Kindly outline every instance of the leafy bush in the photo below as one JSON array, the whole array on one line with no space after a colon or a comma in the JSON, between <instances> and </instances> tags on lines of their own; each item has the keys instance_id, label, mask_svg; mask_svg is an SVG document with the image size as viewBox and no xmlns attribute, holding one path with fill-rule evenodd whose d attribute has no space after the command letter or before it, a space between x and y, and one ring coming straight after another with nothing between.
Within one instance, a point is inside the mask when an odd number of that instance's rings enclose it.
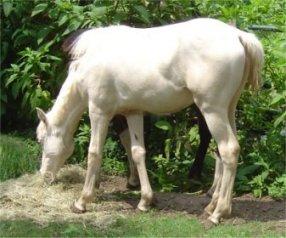
<instances>
[{"instance_id":1,"label":"leafy bush","mask_svg":"<svg viewBox=\"0 0 286 238\"><path fill-rule=\"evenodd\" d=\"M111 135L109 136L106 141L104 148L103 155L103 163L102 167L104 172L108 174L123 175L127 175L127 159L125 158L123 149L118 140L114 140Z\"/></svg>"},{"instance_id":2,"label":"leafy bush","mask_svg":"<svg viewBox=\"0 0 286 238\"><path fill-rule=\"evenodd\" d=\"M125 153L122 146L119 142L118 138L114 135L113 131L110 131L104 146L103 155L103 160L102 167L104 172L108 174L127 175L127 165L126 167L127 160L125 157ZM88 122L87 112L86 114L85 112L82 118L78 129L76 133L75 142L75 150L72 156L68 163L80 163L84 166L87 166L87 161L88 149L90 138L90 126Z\"/></svg>"},{"instance_id":3,"label":"leafy bush","mask_svg":"<svg viewBox=\"0 0 286 238\"><path fill-rule=\"evenodd\" d=\"M39 145L31 140L13 136L7 135L0 135L0 182L12 178L16 178L23 174L27 173L31 173L38 169L39 165Z\"/></svg>"}]
</instances>

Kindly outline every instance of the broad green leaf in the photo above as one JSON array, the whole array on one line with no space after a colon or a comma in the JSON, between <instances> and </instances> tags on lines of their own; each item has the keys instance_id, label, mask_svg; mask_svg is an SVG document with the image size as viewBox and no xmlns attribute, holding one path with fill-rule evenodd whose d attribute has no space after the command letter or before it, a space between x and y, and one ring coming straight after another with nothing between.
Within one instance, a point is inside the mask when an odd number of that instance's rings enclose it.
<instances>
[{"instance_id":1,"label":"broad green leaf","mask_svg":"<svg viewBox=\"0 0 286 238\"><path fill-rule=\"evenodd\" d=\"M285 174L280 177L276 178L276 181L280 183L286 184L286 174Z\"/></svg>"},{"instance_id":2,"label":"broad green leaf","mask_svg":"<svg viewBox=\"0 0 286 238\"><path fill-rule=\"evenodd\" d=\"M253 190L254 196L260 198L262 195L262 191L259 187L258 189L255 189Z\"/></svg>"},{"instance_id":3,"label":"broad green leaf","mask_svg":"<svg viewBox=\"0 0 286 238\"><path fill-rule=\"evenodd\" d=\"M26 92L23 97L21 105L21 107L24 107L28 102L29 97L30 99L30 92Z\"/></svg>"},{"instance_id":4,"label":"broad green leaf","mask_svg":"<svg viewBox=\"0 0 286 238\"><path fill-rule=\"evenodd\" d=\"M7 81L5 85L5 87L9 86L18 76L18 74L12 74Z\"/></svg>"},{"instance_id":5,"label":"broad green leaf","mask_svg":"<svg viewBox=\"0 0 286 238\"><path fill-rule=\"evenodd\" d=\"M139 5L134 7L138 12L140 15L142 19L145 23L149 24L151 23L150 20L150 14L146 9L145 7Z\"/></svg>"},{"instance_id":6,"label":"broad green leaf","mask_svg":"<svg viewBox=\"0 0 286 238\"><path fill-rule=\"evenodd\" d=\"M12 11L13 9L13 3L10 1L4 1L3 4L3 10L5 17L8 17Z\"/></svg>"},{"instance_id":7,"label":"broad green leaf","mask_svg":"<svg viewBox=\"0 0 286 238\"><path fill-rule=\"evenodd\" d=\"M12 68L14 72L20 72L20 67L16 64L11 64L11 68Z\"/></svg>"},{"instance_id":8,"label":"broad green leaf","mask_svg":"<svg viewBox=\"0 0 286 238\"><path fill-rule=\"evenodd\" d=\"M156 127L162 130L167 131L171 130L172 128L171 124L169 122L161 120L162 121L157 121L155 124Z\"/></svg>"},{"instance_id":9,"label":"broad green leaf","mask_svg":"<svg viewBox=\"0 0 286 238\"><path fill-rule=\"evenodd\" d=\"M63 33L62 35L64 36L65 35L71 34L69 33L76 31L74 30L78 30L82 23L81 21L78 21L78 19L73 19L70 23L66 29Z\"/></svg>"},{"instance_id":10,"label":"broad green leaf","mask_svg":"<svg viewBox=\"0 0 286 238\"><path fill-rule=\"evenodd\" d=\"M20 88L18 87L21 87L17 84L13 84L12 87L12 92L11 90L13 98L16 99L18 97L18 93Z\"/></svg>"},{"instance_id":11,"label":"broad green leaf","mask_svg":"<svg viewBox=\"0 0 286 238\"><path fill-rule=\"evenodd\" d=\"M170 154L171 150L170 146L171 148L171 139L166 139L165 142L165 154L168 161L170 158Z\"/></svg>"},{"instance_id":12,"label":"broad green leaf","mask_svg":"<svg viewBox=\"0 0 286 238\"><path fill-rule=\"evenodd\" d=\"M33 66L34 65L28 64L26 64L24 68L23 73L27 74Z\"/></svg>"},{"instance_id":13,"label":"broad green leaf","mask_svg":"<svg viewBox=\"0 0 286 238\"><path fill-rule=\"evenodd\" d=\"M180 140L177 140L176 143L175 156L178 157L179 157L182 143Z\"/></svg>"},{"instance_id":14,"label":"broad green leaf","mask_svg":"<svg viewBox=\"0 0 286 238\"><path fill-rule=\"evenodd\" d=\"M250 165L245 167L239 168L238 173L237 171L238 176L243 176L248 175L254 173L259 167L260 169L260 165L254 164L252 165Z\"/></svg>"},{"instance_id":15,"label":"broad green leaf","mask_svg":"<svg viewBox=\"0 0 286 238\"><path fill-rule=\"evenodd\" d=\"M101 7L93 7L89 13L90 16L93 17L100 17L102 16L106 13L107 7L105 6Z\"/></svg>"},{"instance_id":16,"label":"broad green leaf","mask_svg":"<svg viewBox=\"0 0 286 238\"><path fill-rule=\"evenodd\" d=\"M277 93L272 99L272 100L269 105L271 106L271 105L275 104L281 100L284 100L285 102L286 94L286 90L284 91L282 92L284 93Z\"/></svg>"},{"instance_id":17,"label":"broad green leaf","mask_svg":"<svg viewBox=\"0 0 286 238\"><path fill-rule=\"evenodd\" d=\"M50 55L46 57L49 59L55 61L62 61L62 59L56 56Z\"/></svg>"},{"instance_id":18,"label":"broad green leaf","mask_svg":"<svg viewBox=\"0 0 286 238\"><path fill-rule=\"evenodd\" d=\"M62 14L58 22L58 26L61 26L66 23L69 19L67 15L65 13L63 16Z\"/></svg>"},{"instance_id":19,"label":"broad green leaf","mask_svg":"<svg viewBox=\"0 0 286 238\"><path fill-rule=\"evenodd\" d=\"M189 160L185 160L181 163L185 165L190 165L192 162Z\"/></svg>"},{"instance_id":20,"label":"broad green leaf","mask_svg":"<svg viewBox=\"0 0 286 238\"><path fill-rule=\"evenodd\" d=\"M189 132L188 134L189 136L189 141L191 142L195 140L198 135L198 128L196 127L192 127Z\"/></svg>"},{"instance_id":21,"label":"broad green leaf","mask_svg":"<svg viewBox=\"0 0 286 238\"><path fill-rule=\"evenodd\" d=\"M47 8L48 4L46 3L40 3L42 4L38 4L33 10L31 14L31 18L32 17L42 12Z\"/></svg>"},{"instance_id":22,"label":"broad green leaf","mask_svg":"<svg viewBox=\"0 0 286 238\"><path fill-rule=\"evenodd\" d=\"M37 40L38 45L40 45L48 35L51 31L51 29L49 28L44 28L40 30L37 35L38 39Z\"/></svg>"},{"instance_id":23,"label":"broad green leaf","mask_svg":"<svg viewBox=\"0 0 286 238\"><path fill-rule=\"evenodd\" d=\"M286 111L284 111L284 113L276 119L274 123L274 127L277 127L279 125L285 120L286 116Z\"/></svg>"},{"instance_id":24,"label":"broad green leaf","mask_svg":"<svg viewBox=\"0 0 286 238\"><path fill-rule=\"evenodd\" d=\"M264 170L261 174L261 179L263 183L264 181L268 176L269 174L269 172L267 169L265 172Z\"/></svg>"}]
</instances>

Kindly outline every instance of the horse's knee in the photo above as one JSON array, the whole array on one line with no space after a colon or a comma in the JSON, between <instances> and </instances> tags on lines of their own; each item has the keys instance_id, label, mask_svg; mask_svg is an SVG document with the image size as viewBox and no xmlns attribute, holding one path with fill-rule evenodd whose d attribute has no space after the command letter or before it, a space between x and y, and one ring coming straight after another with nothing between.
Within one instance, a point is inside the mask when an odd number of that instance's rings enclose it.
<instances>
[{"instance_id":1,"label":"horse's knee","mask_svg":"<svg viewBox=\"0 0 286 238\"><path fill-rule=\"evenodd\" d=\"M131 152L132 150L132 156L135 163L136 164L137 164L144 160L145 159L146 151L143 147L139 146L133 146Z\"/></svg>"},{"instance_id":2,"label":"horse's knee","mask_svg":"<svg viewBox=\"0 0 286 238\"><path fill-rule=\"evenodd\" d=\"M240 146L237 141L233 141L219 148L219 152L224 166L228 166L228 167L232 168L236 167L240 151Z\"/></svg>"}]
</instances>

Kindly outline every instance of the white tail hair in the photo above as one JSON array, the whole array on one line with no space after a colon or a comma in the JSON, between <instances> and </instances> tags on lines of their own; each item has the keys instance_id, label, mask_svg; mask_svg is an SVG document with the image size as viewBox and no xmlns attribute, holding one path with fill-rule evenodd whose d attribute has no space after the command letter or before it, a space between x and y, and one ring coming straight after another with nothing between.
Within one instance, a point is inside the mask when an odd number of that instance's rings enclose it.
<instances>
[{"instance_id":1,"label":"white tail hair","mask_svg":"<svg viewBox=\"0 0 286 238\"><path fill-rule=\"evenodd\" d=\"M239 37L240 41L244 48L246 53L246 69L247 77L246 82L249 86L249 87L253 89L257 89L261 87L262 85L262 70L264 62L264 51L262 46L260 42L256 37L254 34L248 33L243 32Z\"/></svg>"}]
</instances>

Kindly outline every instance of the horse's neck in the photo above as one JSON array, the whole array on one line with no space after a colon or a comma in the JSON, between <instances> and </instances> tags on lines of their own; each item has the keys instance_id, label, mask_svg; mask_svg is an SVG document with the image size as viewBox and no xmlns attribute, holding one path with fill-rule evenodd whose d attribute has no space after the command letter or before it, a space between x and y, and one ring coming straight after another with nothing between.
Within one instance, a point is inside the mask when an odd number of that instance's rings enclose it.
<instances>
[{"instance_id":1,"label":"horse's neck","mask_svg":"<svg viewBox=\"0 0 286 238\"><path fill-rule=\"evenodd\" d=\"M82 99L75 82L67 79L63 85L52 109L49 114L49 118L52 124L61 129L65 135L73 135L76 129L80 119L83 113L86 108L83 99Z\"/></svg>"}]
</instances>

